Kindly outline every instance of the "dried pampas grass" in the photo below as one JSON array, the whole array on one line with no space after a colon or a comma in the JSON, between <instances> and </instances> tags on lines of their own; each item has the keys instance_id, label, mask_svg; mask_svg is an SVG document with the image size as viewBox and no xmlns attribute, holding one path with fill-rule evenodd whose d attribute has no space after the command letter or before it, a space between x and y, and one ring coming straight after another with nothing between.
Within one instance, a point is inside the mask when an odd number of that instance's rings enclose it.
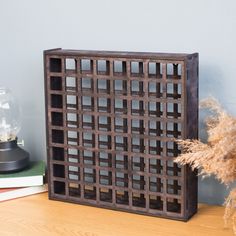
<instances>
[{"instance_id":1,"label":"dried pampas grass","mask_svg":"<svg viewBox=\"0 0 236 236\"><path fill-rule=\"evenodd\" d=\"M236 214L235 210L236 206L236 188L234 188L230 193L225 202L225 211L224 216L225 226L227 227L229 219L231 218L232 220L232 222L234 234L236 234Z\"/></svg>"},{"instance_id":2,"label":"dried pampas grass","mask_svg":"<svg viewBox=\"0 0 236 236\"><path fill-rule=\"evenodd\" d=\"M236 180L236 118L228 114L227 113L214 98L208 98L200 102L200 107L208 109L212 111L214 115L209 116L206 121L208 139L206 144L198 140L176 140L182 146L183 150L182 154L175 159L175 162L182 164L190 164L193 169L198 168L200 175L205 176L213 175L222 183L228 185ZM231 218L233 219L233 228L236 235L236 189L233 189L226 200L225 204L226 206L224 218L226 222Z\"/></svg>"}]
</instances>

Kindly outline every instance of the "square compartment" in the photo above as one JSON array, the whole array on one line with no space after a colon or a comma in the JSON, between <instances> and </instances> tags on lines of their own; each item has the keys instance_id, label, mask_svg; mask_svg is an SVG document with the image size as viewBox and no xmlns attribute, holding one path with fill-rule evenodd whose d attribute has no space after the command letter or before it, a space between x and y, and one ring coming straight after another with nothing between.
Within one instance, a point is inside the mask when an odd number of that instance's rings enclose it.
<instances>
[{"instance_id":1,"label":"square compartment","mask_svg":"<svg viewBox=\"0 0 236 236\"><path fill-rule=\"evenodd\" d=\"M181 112L182 114L181 105L180 103L167 103L167 118L173 118L177 119L181 118Z\"/></svg>"},{"instance_id":2,"label":"square compartment","mask_svg":"<svg viewBox=\"0 0 236 236\"><path fill-rule=\"evenodd\" d=\"M98 147L101 149L111 149L111 137L112 136L108 135L103 134L105 135L100 134L99 136L98 134Z\"/></svg>"},{"instance_id":3,"label":"square compartment","mask_svg":"<svg viewBox=\"0 0 236 236\"><path fill-rule=\"evenodd\" d=\"M56 177L65 178L65 167L64 165L54 164L53 165L53 177Z\"/></svg>"},{"instance_id":4,"label":"square compartment","mask_svg":"<svg viewBox=\"0 0 236 236\"><path fill-rule=\"evenodd\" d=\"M163 104L159 102L149 102L148 106L149 116L154 117L162 117L163 115Z\"/></svg>"},{"instance_id":5,"label":"square compartment","mask_svg":"<svg viewBox=\"0 0 236 236\"><path fill-rule=\"evenodd\" d=\"M128 181L129 183L128 174L121 172L116 172L115 177L115 183L116 181L115 185L119 187L128 187Z\"/></svg>"},{"instance_id":6,"label":"square compartment","mask_svg":"<svg viewBox=\"0 0 236 236\"><path fill-rule=\"evenodd\" d=\"M109 75L110 73L110 62L106 60L97 60L97 74L102 75Z\"/></svg>"},{"instance_id":7,"label":"square compartment","mask_svg":"<svg viewBox=\"0 0 236 236\"><path fill-rule=\"evenodd\" d=\"M87 92L92 92L93 90L93 80L90 78L81 78L81 87L82 91Z\"/></svg>"},{"instance_id":8,"label":"square compartment","mask_svg":"<svg viewBox=\"0 0 236 236\"><path fill-rule=\"evenodd\" d=\"M54 108L62 108L63 106L63 97L62 95L52 94L51 95L51 107Z\"/></svg>"},{"instance_id":9,"label":"square compartment","mask_svg":"<svg viewBox=\"0 0 236 236\"><path fill-rule=\"evenodd\" d=\"M88 185L85 185L84 188L84 197L85 199L96 200L96 187Z\"/></svg>"},{"instance_id":10,"label":"square compartment","mask_svg":"<svg viewBox=\"0 0 236 236\"><path fill-rule=\"evenodd\" d=\"M95 156L95 152L89 151L90 150L85 150L82 152L83 160L84 164L87 165L95 165L95 161L96 157Z\"/></svg>"},{"instance_id":11,"label":"square compartment","mask_svg":"<svg viewBox=\"0 0 236 236\"><path fill-rule=\"evenodd\" d=\"M111 129L111 118L106 116L99 116L98 119L98 129L102 131L110 131Z\"/></svg>"},{"instance_id":12,"label":"square compartment","mask_svg":"<svg viewBox=\"0 0 236 236\"><path fill-rule=\"evenodd\" d=\"M143 175L133 174L132 177L132 188L135 189L140 190L144 190L145 188L145 182L144 177Z\"/></svg>"},{"instance_id":13,"label":"square compartment","mask_svg":"<svg viewBox=\"0 0 236 236\"><path fill-rule=\"evenodd\" d=\"M134 95L140 96L144 96L144 85L142 81L134 80L132 80L131 83L131 94Z\"/></svg>"},{"instance_id":14,"label":"square compartment","mask_svg":"<svg viewBox=\"0 0 236 236\"><path fill-rule=\"evenodd\" d=\"M119 99L115 99L114 102L114 112L117 114L127 114L128 110L127 105L127 100Z\"/></svg>"},{"instance_id":15,"label":"square compartment","mask_svg":"<svg viewBox=\"0 0 236 236\"><path fill-rule=\"evenodd\" d=\"M55 72L59 73L62 72L62 60L59 58L50 58L50 72Z\"/></svg>"},{"instance_id":16,"label":"square compartment","mask_svg":"<svg viewBox=\"0 0 236 236\"><path fill-rule=\"evenodd\" d=\"M90 115L87 115L83 114L82 117L82 128L85 129L94 129L95 127L94 116Z\"/></svg>"},{"instance_id":17,"label":"square compartment","mask_svg":"<svg viewBox=\"0 0 236 236\"><path fill-rule=\"evenodd\" d=\"M163 87L162 83L154 82L149 82L148 85L148 93L149 97L160 98L163 96Z\"/></svg>"},{"instance_id":18,"label":"square compartment","mask_svg":"<svg viewBox=\"0 0 236 236\"><path fill-rule=\"evenodd\" d=\"M63 126L63 113L59 112L51 112L51 124L54 126Z\"/></svg>"},{"instance_id":19,"label":"square compartment","mask_svg":"<svg viewBox=\"0 0 236 236\"><path fill-rule=\"evenodd\" d=\"M132 152L141 153L145 153L145 150L144 139L140 138L132 138L131 143L131 148Z\"/></svg>"},{"instance_id":20,"label":"square compartment","mask_svg":"<svg viewBox=\"0 0 236 236\"><path fill-rule=\"evenodd\" d=\"M175 84L177 83L167 83L167 98L180 99L181 97L181 87L182 87L181 83Z\"/></svg>"},{"instance_id":21,"label":"square compartment","mask_svg":"<svg viewBox=\"0 0 236 236\"><path fill-rule=\"evenodd\" d=\"M100 170L99 173L99 177L100 181L99 181L101 185L112 185L112 172L110 171L104 170Z\"/></svg>"},{"instance_id":22,"label":"square compartment","mask_svg":"<svg viewBox=\"0 0 236 236\"><path fill-rule=\"evenodd\" d=\"M68 161L71 163L79 163L80 161L80 159L79 150L75 148L68 148L67 152L68 154L67 153L68 157Z\"/></svg>"},{"instance_id":23,"label":"square compartment","mask_svg":"<svg viewBox=\"0 0 236 236\"><path fill-rule=\"evenodd\" d=\"M144 120L132 119L131 122L131 132L135 134L143 134L145 133Z\"/></svg>"},{"instance_id":24,"label":"square compartment","mask_svg":"<svg viewBox=\"0 0 236 236\"><path fill-rule=\"evenodd\" d=\"M153 195L149 195L149 203L150 203L149 205L151 209L160 210L158 211L163 211L163 198L160 196Z\"/></svg>"},{"instance_id":25,"label":"square compartment","mask_svg":"<svg viewBox=\"0 0 236 236\"><path fill-rule=\"evenodd\" d=\"M132 158L132 169L133 171L144 172L145 170L145 161L143 157L135 156L133 157Z\"/></svg>"},{"instance_id":26,"label":"square compartment","mask_svg":"<svg viewBox=\"0 0 236 236\"><path fill-rule=\"evenodd\" d=\"M68 167L68 179L74 181L79 181L80 179L80 170L78 166L70 165Z\"/></svg>"},{"instance_id":27,"label":"square compartment","mask_svg":"<svg viewBox=\"0 0 236 236\"><path fill-rule=\"evenodd\" d=\"M176 157L181 153L181 149L180 145L179 145L175 142L167 142L167 156L170 157Z\"/></svg>"},{"instance_id":28,"label":"square compartment","mask_svg":"<svg viewBox=\"0 0 236 236\"><path fill-rule=\"evenodd\" d=\"M65 195L65 182L59 181L53 181L53 190L55 194Z\"/></svg>"},{"instance_id":29,"label":"square compartment","mask_svg":"<svg viewBox=\"0 0 236 236\"><path fill-rule=\"evenodd\" d=\"M93 72L93 60L87 59L81 59L80 64L81 73L84 74L92 74Z\"/></svg>"},{"instance_id":30,"label":"square compartment","mask_svg":"<svg viewBox=\"0 0 236 236\"><path fill-rule=\"evenodd\" d=\"M117 150L123 151L127 151L128 149L127 137L119 136L117 136L119 135L115 136L115 150L119 151Z\"/></svg>"},{"instance_id":31,"label":"square compartment","mask_svg":"<svg viewBox=\"0 0 236 236\"><path fill-rule=\"evenodd\" d=\"M116 169L127 170L128 168L128 156L120 154L115 154L115 167Z\"/></svg>"},{"instance_id":32,"label":"square compartment","mask_svg":"<svg viewBox=\"0 0 236 236\"><path fill-rule=\"evenodd\" d=\"M181 176L182 174L182 170L181 166L177 163L175 163L171 160L170 160L166 162L166 172L168 176Z\"/></svg>"},{"instance_id":33,"label":"square compartment","mask_svg":"<svg viewBox=\"0 0 236 236\"><path fill-rule=\"evenodd\" d=\"M75 183L68 183L69 187L68 185L69 192L69 196L74 197L80 197L81 195L81 189L79 184Z\"/></svg>"},{"instance_id":34,"label":"square compartment","mask_svg":"<svg viewBox=\"0 0 236 236\"><path fill-rule=\"evenodd\" d=\"M74 113L68 112L66 116L67 120L67 127L72 128L78 128L79 124L79 115L78 117L77 113Z\"/></svg>"},{"instance_id":35,"label":"square compartment","mask_svg":"<svg viewBox=\"0 0 236 236\"><path fill-rule=\"evenodd\" d=\"M99 193L100 191L100 201L110 202L111 204L112 200L112 190L110 189L104 188L100 188Z\"/></svg>"},{"instance_id":36,"label":"square compartment","mask_svg":"<svg viewBox=\"0 0 236 236\"><path fill-rule=\"evenodd\" d=\"M94 111L94 98L90 96L82 96L82 102L81 106L82 104L82 109L85 111Z\"/></svg>"},{"instance_id":37,"label":"square compartment","mask_svg":"<svg viewBox=\"0 0 236 236\"><path fill-rule=\"evenodd\" d=\"M114 90L115 94L117 94L126 95L127 93L127 81L125 80L121 80L115 79L114 82Z\"/></svg>"},{"instance_id":38,"label":"square compartment","mask_svg":"<svg viewBox=\"0 0 236 236\"><path fill-rule=\"evenodd\" d=\"M172 79L181 79L182 71L182 66L183 65L179 64L168 63L166 66L167 74L167 78Z\"/></svg>"},{"instance_id":39,"label":"square compartment","mask_svg":"<svg viewBox=\"0 0 236 236\"><path fill-rule=\"evenodd\" d=\"M128 205L129 203L129 198L128 191L116 190L116 202L117 204Z\"/></svg>"},{"instance_id":40,"label":"square compartment","mask_svg":"<svg viewBox=\"0 0 236 236\"><path fill-rule=\"evenodd\" d=\"M77 83L76 78L77 77L66 77L66 91L71 92L76 92Z\"/></svg>"},{"instance_id":41,"label":"square compartment","mask_svg":"<svg viewBox=\"0 0 236 236\"><path fill-rule=\"evenodd\" d=\"M62 89L62 79L61 77L51 76L50 79L50 89L53 90L61 91Z\"/></svg>"},{"instance_id":42,"label":"square compartment","mask_svg":"<svg viewBox=\"0 0 236 236\"><path fill-rule=\"evenodd\" d=\"M127 72L126 65L126 61L114 61L113 67L114 75L117 76L125 76Z\"/></svg>"},{"instance_id":43,"label":"square compartment","mask_svg":"<svg viewBox=\"0 0 236 236\"><path fill-rule=\"evenodd\" d=\"M74 131L68 130L67 133L67 141L68 145L75 145L75 146L79 145L79 136L77 132L78 131Z\"/></svg>"},{"instance_id":44,"label":"square compartment","mask_svg":"<svg viewBox=\"0 0 236 236\"><path fill-rule=\"evenodd\" d=\"M95 169L86 167L87 168L82 169L85 171L83 171L84 177L84 182L89 183L96 183L96 171Z\"/></svg>"},{"instance_id":45,"label":"square compartment","mask_svg":"<svg viewBox=\"0 0 236 236\"><path fill-rule=\"evenodd\" d=\"M64 149L59 147L52 147L52 154L53 160L62 161L64 161Z\"/></svg>"},{"instance_id":46,"label":"square compartment","mask_svg":"<svg viewBox=\"0 0 236 236\"><path fill-rule=\"evenodd\" d=\"M133 193L132 196L132 205L136 207L140 207L145 208L146 206L146 200L144 194L138 193Z\"/></svg>"},{"instance_id":47,"label":"square compartment","mask_svg":"<svg viewBox=\"0 0 236 236\"><path fill-rule=\"evenodd\" d=\"M126 133L128 129L127 124L128 126L127 120L126 118L122 118L116 117L113 119L115 119L114 123L115 127L115 132L119 132Z\"/></svg>"},{"instance_id":48,"label":"square compartment","mask_svg":"<svg viewBox=\"0 0 236 236\"><path fill-rule=\"evenodd\" d=\"M149 190L153 192L158 192L163 193L163 181L162 179L155 176L150 176L149 179Z\"/></svg>"},{"instance_id":49,"label":"square compartment","mask_svg":"<svg viewBox=\"0 0 236 236\"><path fill-rule=\"evenodd\" d=\"M78 106L77 97L78 96L72 95L66 95L66 105L67 109L74 109L76 110Z\"/></svg>"},{"instance_id":50,"label":"square compartment","mask_svg":"<svg viewBox=\"0 0 236 236\"><path fill-rule=\"evenodd\" d=\"M75 72L76 71L76 67L77 61L75 58L66 58L65 63L66 70L69 71Z\"/></svg>"},{"instance_id":51,"label":"square compartment","mask_svg":"<svg viewBox=\"0 0 236 236\"><path fill-rule=\"evenodd\" d=\"M161 63L153 62L149 62L148 65L148 74L149 78L156 78L161 79L162 77L162 65Z\"/></svg>"},{"instance_id":52,"label":"square compartment","mask_svg":"<svg viewBox=\"0 0 236 236\"><path fill-rule=\"evenodd\" d=\"M84 148L85 147L95 147L95 135L93 133L85 132L84 131L82 138Z\"/></svg>"},{"instance_id":53,"label":"square compartment","mask_svg":"<svg viewBox=\"0 0 236 236\"><path fill-rule=\"evenodd\" d=\"M110 153L103 152L99 152L98 154L99 162L99 166L104 167L112 167L112 154Z\"/></svg>"},{"instance_id":54,"label":"square compartment","mask_svg":"<svg viewBox=\"0 0 236 236\"><path fill-rule=\"evenodd\" d=\"M156 158L150 158L149 161L149 172L153 174L163 174L163 169L164 161Z\"/></svg>"},{"instance_id":55,"label":"square compartment","mask_svg":"<svg viewBox=\"0 0 236 236\"><path fill-rule=\"evenodd\" d=\"M167 122L167 128L166 133L167 131L167 137L169 137L180 138L181 136L181 123L179 123Z\"/></svg>"},{"instance_id":56,"label":"square compartment","mask_svg":"<svg viewBox=\"0 0 236 236\"><path fill-rule=\"evenodd\" d=\"M143 77L144 75L144 71L143 73L144 69L144 65L143 62L132 61L131 64L131 76L134 77Z\"/></svg>"},{"instance_id":57,"label":"square compartment","mask_svg":"<svg viewBox=\"0 0 236 236\"><path fill-rule=\"evenodd\" d=\"M181 195L181 185L179 181L180 180L174 179L167 179L167 184L166 189L167 187L167 192L168 194Z\"/></svg>"},{"instance_id":58,"label":"square compartment","mask_svg":"<svg viewBox=\"0 0 236 236\"><path fill-rule=\"evenodd\" d=\"M163 136L163 123L159 121L151 120L148 122L149 126L149 135L152 136L161 136L159 137Z\"/></svg>"},{"instance_id":59,"label":"square compartment","mask_svg":"<svg viewBox=\"0 0 236 236\"><path fill-rule=\"evenodd\" d=\"M53 143L57 143L62 144L64 143L64 132L62 130L58 130L54 129L52 130L52 134L51 138Z\"/></svg>"},{"instance_id":60,"label":"square compartment","mask_svg":"<svg viewBox=\"0 0 236 236\"><path fill-rule=\"evenodd\" d=\"M136 100L132 100L131 103L131 114L134 115L143 116L145 112L144 109L144 102L142 101Z\"/></svg>"},{"instance_id":61,"label":"square compartment","mask_svg":"<svg viewBox=\"0 0 236 236\"><path fill-rule=\"evenodd\" d=\"M110 94L110 80L102 79L98 79L97 82L97 89L98 93Z\"/></svg>"},{"instance_id":62,"label":"square compartment","mask_svg":"<svg viewBox=\"0 0 236 236\"><path fill-rule=\"evenodd\" d=\"M173 198L167 198L167 212L180 213L181 213L181 201L177 199Z\"/></svg>"},{"instance_id":63,"label":"square compartment","mask_svg":"<svg viewBox=\"0 0 236 236\"><path fill-rule=\"evenodd\" d=\"M156 155L163 155L163 149L164 143L162 141L158 140L150 139L149 142L149 154Z\"/></svg>"},{"instance_id":64,"label":"square compartment","mask_svg":"<svg viewBox=\"0 0 236 236\"><path fill-rule=\"evenodd\" d=\"M100 98L99 96L98 101L98 111L101 112L105 112L110 113L111 109L111 104L110 99L102 97Z\"/></svg>"}]
</instances>

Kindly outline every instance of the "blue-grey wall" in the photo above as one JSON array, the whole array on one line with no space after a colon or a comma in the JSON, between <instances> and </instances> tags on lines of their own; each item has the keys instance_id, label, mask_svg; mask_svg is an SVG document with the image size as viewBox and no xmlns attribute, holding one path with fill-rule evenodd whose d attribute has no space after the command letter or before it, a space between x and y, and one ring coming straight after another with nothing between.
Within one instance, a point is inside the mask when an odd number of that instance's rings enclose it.
<instances>
[{"instance_id":1,"label":"blue-grey wall","mask_svg":"<svg viewBox=\"0 0 236 236\"><path fill-rule=\"evenodd\" d=\"M80 0L43 0L39 1L25 0L18 1L8 0L0 0L0 84L9 87L21 104L23 113L22 122L22 129L18 137L25 139L25 148L30 151L32 158L37 159L46 159L45 147L43 63L42 53L44 49L59 47L65 48L82 49L145 51L172 52L200 52L200 98L206 97L211 94L220 100L230 113L236 114L236 100L235 85L236 71L235 67L236 43L236 0L203 0L193 1L185 0L173 1L147 0L143 1L135 0L121 0L117 1L105 0L96 1L88 0L84 1ZM200 202L217 203L222 203L227 191L224 187L212 178L208 178L200 182L199 193ZM201 137L204 137L204 130L201 130Z\"/></svg>"}]
</instances>

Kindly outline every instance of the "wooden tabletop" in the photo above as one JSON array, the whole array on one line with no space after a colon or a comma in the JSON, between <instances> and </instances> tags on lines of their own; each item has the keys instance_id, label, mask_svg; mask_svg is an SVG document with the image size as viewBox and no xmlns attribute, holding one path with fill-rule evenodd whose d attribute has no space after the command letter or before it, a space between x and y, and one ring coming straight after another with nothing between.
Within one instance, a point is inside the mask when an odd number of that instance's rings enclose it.
<instances>
[{"instance_id":1,"label":"wooden tabletop","mask_svg":"<svg viewBox=\"0 0 236 236\"><path fill-rule=\"evenodd\" d=\"M40 235L45 236L49 235L84 236L169 236L218 236L234 235L231 228L224 229L223 217L224 208L217 206L199 205L199 212L186 223L172 220L168 220L159 218L115 211L98 208L79 205L48 200L47 193L40 194L0 203L0 236L14 235L33 236Z\"/></svg>"}]
</instances>

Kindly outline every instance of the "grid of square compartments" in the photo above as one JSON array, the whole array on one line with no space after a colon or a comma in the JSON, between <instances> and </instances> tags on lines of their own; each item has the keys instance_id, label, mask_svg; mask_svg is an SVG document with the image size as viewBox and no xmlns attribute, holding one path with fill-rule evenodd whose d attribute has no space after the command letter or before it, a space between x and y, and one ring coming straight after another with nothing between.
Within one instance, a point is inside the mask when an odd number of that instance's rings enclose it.
<instances>
[{"instance_id":1,"label":"grid of square compartments","mask_svg":"<svg viewBox=\"0 0 236 236\"><path fill-rule=\"evenodd\" d=\"M180 154L181 150L175 140L179 138L186 138L186 95L186 60L181 58L164 60L157 56L151 58L138 55L127 57L101 52L94 56L92 51L81 55L85 52L75 51L58 50L45 52L45 73L48 144L48 154L50 193L51 198L147 214L186 220L196 211L196 201L189 197L190 194L196 195L196 176L189 170L173 162L173 158ZM192 185L186 182L192 178Z\"/></svg>"}]
</instances>

